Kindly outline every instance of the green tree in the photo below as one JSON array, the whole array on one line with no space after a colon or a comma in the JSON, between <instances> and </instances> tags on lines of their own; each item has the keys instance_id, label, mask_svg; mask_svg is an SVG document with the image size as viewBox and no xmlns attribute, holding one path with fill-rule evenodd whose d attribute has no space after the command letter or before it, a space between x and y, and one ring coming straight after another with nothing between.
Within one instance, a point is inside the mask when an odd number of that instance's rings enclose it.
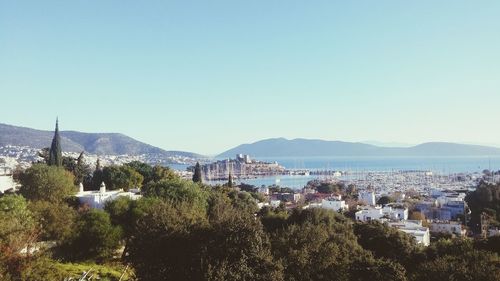
<instances>
[{"instance_id":1,"label":"green tree","mask_svg":"<svg viewBox=\"0 0 500 281\"><path fill-rule=\"evenodd\" d=\"M364 257L352 263L349 267L349 281L384 281L388 280L401 281L407 281L406 272L404 267L398 263L393 261L382 259L376 259L369 257Z\"/></svg>"},{"instance_id":2,"label":"green tree","mask_svg":"<svg viewBox=\"0 0 500 281\"><path fill-rule=\"evenodd\" d=\"M327 183L323 183L316 187L316 188L319 193L329 194L339 192L340 190L339 186L335 184Z\"/></svg>"},{"instance_id":3,"label":"green tree","mask_svg":"<svg viewBox=\"0 0 500 281\"><path fill-rule=\"evenodd\" d=\"M146 184L150 182L157 182L161 180L168 179L175 179L179 177L168 167L163 167L158 165L154 166L138 161L133 161L124 165L131 167L144 177L143 183Z\"/></svg>"},{"instance_id":4,"label":"green tree","mask_svg":"<svg viewBox=\"0 0 500 281\"><path fill-rule=\"evenodd\" d=\"M84 260L89 259L104 260L113 256L119 245L122 235L120 228L112 225L109 214L102 210L94 209L90 209L90 210L83 212L78 218L72 234L61 247L62 253L71 259L82 259Z\"/></svg>"},{"instance_id":5,"label":"green tree","mask_svg":"<svg viewBox=\"0 0 500 281\"><path fill-rule=\"evenodd\" d=\"M358 243L365 249L370 251L378 258L384 258L399 262L405 265L409 263L413 255L417 250L416 244L414 238L403 232L376 221L370 221L372 222L365 223L359 222L355 224L354 231L358 239Z\"/></svg>"},{"instance_id":6,"label":"green tree","mask_svg":"<svg viewBox=\"0 0 500 281\"><path fill-rule=\"evenodd\" d=\"M287 219L284 227L276 228L271 232L272 251L276 259L282 261L284 268L285 280L349 280L349 269L354 260L360 257L369 256L368 252L364 251L357 243L352 228L352 223L343 216L332 211L314 208L305 210L295 209Z\"/></svg>"},{"instance_id":7,"label":"green tree","mask_svg":"<svg viewBox=\"0 0 500 281\"><path fill-rule=\"evenodd\" d=\"M220 220L214 221L209 227L207 231L207 237L203 232L200 234L209 239L206 243L201 244L202 259L204 263L202 270L205 280L283 280L282 268L280 263L274 260L270 250L270 244L267 236L258 220L253 219L253 215L244 215L238 214L235 209L232 216L225 216ZM227 206L226 210L230 211L231 207Z\"/></svg>"},{"instance_id":8,"label":"green tree","mask_svg":"<svg viewBox=\"0 0 500 281\"><path fill-rule=\"evenodd\" d=\"M202 183L203 179L202 178L202 174L201 167L198 161L195 166L194 170L193 179L192 177L193 182L198 183Z\"/></svg>"},{"instance_id":9,"label":"green tree","mask_svg":"<svg viewBox=\"0 0 500 281\"><path fill-rule=\"evenodd\" d=\"M171 202L156 200L143 208L141 218L138 220L134 229L134 233L130 238L128 249L127 261L133 265L137 275L140 280L202 280L200 266L201 261L200 256L199 240L193 239L194 233L198 232L207 222L205 215L193 209L191 204L184 202L172 204Z\"/></svg>"},{"instance_id":10,"label":"green tree","mask_svg":"<svg viewBox=\"0 0 500 281\"><path fill-rule=\"evenodd\" d=\"M16 195L6 195L0 198L0 256L4 258L16 258L19 254L20 250L28 246L36 241L36 231L32 213L28 208L28 205L26 201L22 196Z\"/></svg>"},{"instance_id":11,"label":"green tree","mask_svg":"<svg viewBox=\"0 0 500 281\"><path fill-rule=\"evenodd\" d=\"M103 180L109 190L113 190L122 189L127 191L132 188L136 187L138 188L142 186L143 176L135 170L129 166L121 166L111 165L103 168L102 172Z\"/></svg>"},{"instance_id":12,"label":"green tree","mask_svg":"<svg viewBox=\"0 0 500 281\"><path fill-rule=\"evenodd\" d=\"M231 188L234 186L233 178L232 173L229 173L228 181L227 186Z\"/></svg>"},{"instance_id":13,"label":"green tree","mask_svg":"<svg viewBox=\"0 0 500 281\"><path fill-rule=\"evenodd\" d=\"M60 242L67 238L72 232L77 214L75 210L64 203L51 203L47 201L34 201L29 204L29 208L32 212L35 220L40 230L40 239L47 241L52 240Z\"/></svg>"},{"instance_id":14,"label":"green tree","mask_svg":"<svg viewBox=\"0 0 500 281\"><path fill-rule=\"evenodd\" d=\"M100 187L103 181L104 181L103 170L99 159L97 159L96 166L94 171L92 175L92 178L90 182L90 189L93 190L99 190Z\"/></svg>"},{"instance_id":15,"label":"green tree","mask_svg":"<svg viewBox=\"0 0 500 281\"><path fill-rule=\"evenodd\" d=\"M74 174L75 178L75 185L86 182L90 181L92 173L91 170L90 165L88 165L85 161L84 156L84 152L81 152L79 156L76 160L76 164L75 169L71 172Z\"/></svg>"},{"instance_id":16,"label":"green tree","mask_svg":"<svg viewBox=\"0 0 500 281\"><path fill-rule=\"evenodd\" d=\"M500 259L497 254L484 251L471 250L467 252L463 252L457 255L444 255L423 263L419 265L417 270L412 275L412 280L417 280L440 281L444 280L463 281L473 281L477 280L486 281L500 281Z\"/></svg>"},{"instance_id":17,"label":"green tree","mask_svg":"<svg viewBox=\"0 0 500 281\"><path fill-rule=\"evenodd\" d=\"M144 186L143 191L144 196L149 197L158 197L175 203L188 202L189 204L193 204L193 207L201 212L205 213L207 208L207 202L209 194L207 190L203 187L190 181L179 179L175 179L173 180L162 180L158 182L150 182Z\"/></svg>"},{"instance_id":18,"label":"green tree","mask_svg":"<svg viewBox=\"0 0 500 281\"><path fill-rule=\"evenodd\" d=\"M61 167L63 158L62 157L62 153L61 142L59 132L58 120L56 120L56 124L55 131L51 146L49 152L49 154L48 165L53 166Z\"/></svg>"},{"instance_id":19,"label":"green tree","mask_svg":"<svg viewBox=\"0 0 500 281\"><path fill-rule=\"evenodd\" d=\"M30 200L44 200L50 202L60 202L67 197L73 194L76 190L74 183L74 176L69 172L60 167L52 166L48 166L44 164L34 164L23 172L19 177L19 180L21 184L20 193L26 198Z\"/></svg>"},{"instance_id":20,"label":"green tree","mask_svg":"<svg viewBox=\"0 0 500 281\"><path fill-rule=\"evenodd\" d=\"M480 225L481 221L480 216L483 212L488 212L490 216L490 225L496 225L500 226L500 185L495 185L489 184L482 182L476 189L475 191L471 192L467 195L465 199L471 211L471 217L469 227L478 234L480 231Z\"/></svg>"},{"instance_id":21,"label":"green tree","mask_svg":"<svg viewBox=\"0 0 500 281\"><path fill-rule=\"evenodd\" d=\"M381 196L377 202L377 204L381 205L385 205L396 201L391 197L389 196L382 196L382 198Z\"/></svg>"}]
</instances>

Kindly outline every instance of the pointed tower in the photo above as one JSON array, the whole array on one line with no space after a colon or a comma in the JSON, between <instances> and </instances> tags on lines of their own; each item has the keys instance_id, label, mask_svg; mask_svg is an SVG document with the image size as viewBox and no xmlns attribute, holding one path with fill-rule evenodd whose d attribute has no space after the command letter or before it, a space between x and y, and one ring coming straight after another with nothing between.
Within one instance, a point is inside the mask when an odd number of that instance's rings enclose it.
<instances>
[{"instance_id":1,"label":"pointed tower","mask_svg":"<svg viewBox=\"0 0 500 281\"><path fill-rule=\"evenodd\" d=\"M51 166L62 166L62 157L61 142L59 132L58 123L58 119L56 119L56 123L55 132L49 153L49 160L48 164Z\"/></svg>"}]
</instances>

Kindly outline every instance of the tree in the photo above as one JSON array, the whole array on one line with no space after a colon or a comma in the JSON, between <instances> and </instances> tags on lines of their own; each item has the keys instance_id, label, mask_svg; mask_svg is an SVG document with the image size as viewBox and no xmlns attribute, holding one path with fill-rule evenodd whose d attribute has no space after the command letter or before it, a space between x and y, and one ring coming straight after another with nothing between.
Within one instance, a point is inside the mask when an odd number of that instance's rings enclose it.
<instances>
[{"instance_id":1,"label":"tree","mask_svg":"<svg viewBox=\"0 0 500 281\"><path fill-rule=\"evenodd\" d=\"M231 188L234 186L233 178L232 173L229 173L228 181L227 186Z\"/></svg>"},{"instance_id":2,"label":"tree","mask_svg":"<svg viewBox=\"0 0 500 281\"><path fill-rule=\"evenodd\" d=\"M82 151L79 156L76 160L76 164L75 169L71 172L74 174L75 178L75 185L86 182L90 181L92 172L90 167L86 162L85 164L84 156L84 152Z\"/></svg>"},{"instance_id":3,"label":"tree","mask_svg":"<svg viewBox=\"0 0 500 281\"><path fill-rule=\"evenodd\" d=\"M471 217L469 226L477 233L481 232L480 231L481 218L480 217L483 212L489 213L489 223L492 225L496 225L500 226L500 185L495 185L489 184L482 182L476 189L475 191L471 192L467 195L465 199L471 211Z\"/></svg>"},{"instance_id":4,"label":"tree","mask_svg":"<svg viewBox=\"0 0 500 281\"><path fill-rule=\"evenodd\" d=\"M360 222L355 224L354 231L358 239L358 243L365 249L370 251L378 258L384 258L399 262L405 265L409 262L412 256L415 252L417 250L414 238L403 232L376 221L370 221L372 222L364 223Z\"/></svg>"},{"instance_id":5,"label":"tree","mask_svg":"<svg viewBox=\"0 0 500 281\"><path fill-rule=\"evenodd\" d=\"M239 212L244 212L248 214L253 214L257 212L258 211L258 207L256 201L251 195L250 193L243 191L230 190L227 195L233 207Z\"/></svg>"},{"instance_id":6,"label":"tree","mask_svg":"<svg viewBox=\"0 0 500 281\"><path fill-rule=\"evenodd\" d=\"M214 221L209 227L207 231L207 242L200 245L201 247L202 259L205 261L202 270L205 280L270 280L283 280L282 268L280 263L274 260L270 250L270 244L267 236L260 222L253 219L251 215L241 214L234 212L232 216L225 216L220 220ZM228 205L227 210L232 210Z\"/></svg>"},{"instance_id":7,"label":"tree","mask_svg":"<svg viewBox=\"0 0 500 281\"><path fill-rule=\"evenodd\" d=\"M395 202L395 201L392 197L388 196L382 196L382 198L381 196L377 202L377 204L382 205L386 205L390 203Z\"/></svg>"},{"instance_id":8,"label":"tree","mask_svg":"<svg viewBox=\"0 0 500 281\"><path fill-rule=\"evenodd\" d=\"M376 259L369 257L364 257L352 263L349 268L349 281L373 281L377 280L382 281L388 280L401 281L406 281L406 271L404 267L398 263L393 261L382 259Z\"/></svg>"},{"instance_id":9,"label":"tree","mask_svg":"<svg viewBox=\"0 0 500 281\"><path fill-rule=\"evenodd\" d=\"M174 204L161 200L147 206L143 216L137 222L136 234L131 236L129 252L127 259L133 265L140 280L282 280L279 264L273 260L269 250L269 245L260 223L251 216L241 215L232 207L229 201L220 196L216 196L211 204L212 220L208 221L205 214L195 211L188 202L183 202Z\"/></svg>"},{"instance_id":10,"label":"tree","mask_svg":"<svg viewBox=\"0 0 500 281\"><path fill-rule=\"evenodd\" d=\"M20 250L28 246L36 240L36 231L32 213L28 208L28 205L26 201L22 196L16 195L6 195L0 198L0 258L6 258L8 259L18 257Z\"/></svg>"},{"instance_id":11,"label":"tree","mask_svg":"<svg viewBox=\"0 0 500 281\"><path fill-rule=\"evenodd\" d=\"M158 182L151 182L145 185L143 189L143 193L145 197L158 197L174 203L179 203L186 202L190 204L197 210L205 214L207 207L208 191L199 185L192 182L180 179L176 179L174 180L162 180Z\"/></svg>"},{"instance_id":12,"label":"tree","mask_svg":"<svg viewBox=\"0 0 500 281\"><path fill-rule=\"evenodd\" d=\"M101 166L100 161L101 160L97 159L96 166L94 171L92 175L91 186L89 187L93 190L99 190L100 187L103 181L104 181L103 170Z\"/></svg>"},{"instance_id":13,"label":"tree","mask_svg":"<svg viewBox=\"0 0 500 281\"><path fill-rule=\"evenodd\" d=\"M54 166L48 166L44 164L34 164L23 172L19 177L19 180L21 184L20 193L26 198L30 200L43 200L54 203L55 202L60 202L67 197L73 194L76 190L74 184L74 176L69 172L60 167Z\"/></svg>"},{"instance_id":14,"label":"tree","mask_svg":"<svg viewBox=\"0 0 500 281\"><path fill-rule=\"evenodd\" d=\"M73 233L64 243L61 248L61 252L71 259L89 259L104 260L113 256L119 245L122 235L120 228L112 225L109 214L102 210L95 209L91 209L84 212L78 217Z\"/></svg>"},{"instance_id":15,"label":"tree","mask_svg":"<svg viewBox=\"0 0 500 281\"><path fill-rule=\"evenodd\" d=\"M107 166L103 168L102 173L103 180L109 190L113 190L122 189L126 191L132 188L140 188L144 179L142 175L129 166L119 166L113 165L111 166Z\"/></svg>"},{"instance_id":16,"label":"tree","mask_svg":"<svg viewBox=\"0 0 500 281\"><path fill-rule=\"evenodd\" d=\"M62 155L61 142L59 133L58 120L56 120L56 124L55 131L51 146L49 152L49 157L48 164L51 166L56 166L61 167L62 165Z\"/></svg>"},{"instance_id":17,"label":"tree","mask_svg":"<svg viewBox=\"0 0 500 281\"><path fill-rule=\"evenodd\" d=\"M339 192L339 190L340 190L338 185L329 183L322 183L316 188L319 193L329 194Z\"/></svg>"},{"instance_id":18,"label":"tree","mask_svg":"<svg viewBox=\"0 0 500 281\"><path fill-rule=\"evenodd\" d=\"M53 241L60 242L67 238L71 234L75 221L77 215L76 211L64 203L51 203L47 201L34 201L29 204L29 208L32 212L35 220L40 231L40 238L45 241Z\"/></svg>"},{"instance_id":19,"label":"tree","mask_svg":"<svg viewBox=\"0 0 500 281\"><path fill-rule=\"evenodd\" d=\"M148 164L138 161L133 161L124 165L129 166L142 175L144 179L142 183L146 184L150 182L157 182L164 179L174 179L178 177L171 169L167 167L163 167L159 165L152 166Z\"/></svg>"},{"instance_id":20,"label":"tree","mask_svg":"<svg viewBox=\"0 0 500 281\"><path fill-rule=\"evenodd\" d=\"M472 281L476 280L489 281L496 281L500 280L500 259L497 255L490 252L473 250L467 252L463 252L458 255L448 255L440 256L435 259L425 262L419 265L417 270L412 274L412 280L417 280L440 281L444 280L465 281Z\"/></svg>"},{"instance_id":21,"label":"tree","mask_svg":"<svg viewBox=\"0 0 500 281\"><path fill-rule=\"evenodd\" d=\"M168 202L160 200L156 200L147 205L142 211L142 216L136 223L134 230L134 234L130 236L128 251L127 261L133 265L139 280L201 280L200 263L201 264L199 243L202 242L192 238L194 234L201 227L207 223L205 215L192 209L191 204L183 203L172 204Z\"/></svg>"},{"instance_id":22,"label":"tree","mask_svg":"<svg viewBox=\"0 0 500 281\"><path fill-rule=\"evenodd\" d=\"M272 251L276 259L282 261L284 268L285 280L350 280L349 269L354 260L370 255L358 245L352 229L351 222L343 216L332 211L317 208L303 210L295 209L288 218L284 227L276 228L271 234Z\"/></svg>"},{"instance_id":23,"label":"tree","mask_svg":"<svg viewBox=\"0 0 500 281\"><path fill-rule=\"evenodd\" d=\"M202 183L203 179L202 178L202 174L201 167L198 161L195 166L194 170L193 179L192 177L193 182L198 183Z\"/></svg>"}]
</instances>

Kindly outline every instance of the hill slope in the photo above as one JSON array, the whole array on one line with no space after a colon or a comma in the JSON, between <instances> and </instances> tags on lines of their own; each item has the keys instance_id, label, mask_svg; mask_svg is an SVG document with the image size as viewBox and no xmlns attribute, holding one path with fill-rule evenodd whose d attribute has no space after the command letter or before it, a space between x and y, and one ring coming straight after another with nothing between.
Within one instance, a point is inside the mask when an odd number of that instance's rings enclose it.
<instances>
[{"instance_id":1,"label":"hill slope","mask_svg":"<svg viewBox=\"0 0 500 281\"><path fill-rule=\"evenodd\" d=\"M243 144L220 154L216 157L223 158L233 157L237 154L249 154L255 157L306 157L329 156L489 156L500 155L500 148L474 145L469 145L441 142L436 142L426 143L411 147L381 147L368 144L351 142L331 141L303 139L296 139L290 140L282 138L277 138L273 139L268 139L249 144Z\"/></svg>"},{"instance_id":2,"label":"hill slope","mask_svg":"<svg viewBox=\"0 0 500 281\"><path fill-rule=\"evenodd\" d=\"M103 155L122 155L126 154L130 155L153 154L165 156L180 156L194 158L202 158L203 156L191 152L175 151L167 151L136 140L125 135L116 133L85 133L73 131L61 131L61 138L63 151L74 152L78 152L85 151L92 154ZM40 148L49 147L51 143L53 135L53 131L45 131L22 127L19 127L0 123L0 146L12 145L19 146L28 146L34 148Z\"/></svg>"}]
</instances>

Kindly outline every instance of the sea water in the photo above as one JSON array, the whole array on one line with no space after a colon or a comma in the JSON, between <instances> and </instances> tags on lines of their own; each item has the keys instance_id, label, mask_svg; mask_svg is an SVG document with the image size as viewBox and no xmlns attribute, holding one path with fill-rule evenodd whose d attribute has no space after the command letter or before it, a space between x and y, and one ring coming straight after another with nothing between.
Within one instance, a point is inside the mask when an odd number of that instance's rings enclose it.
<instances>
[{"instance_id":1,"label":"sea water","mask_svg":"<svg viewBox=\"0 0 500 281\"><path fill-rule=\"evenodd\" d=\"M307 169L313 171L323 170L348 172L354 174L370 172L424 171L430 171L436 174L448 175L449 174L481 172L486 169L493 170L500 170L500 157L482 157L480 156L468 157L380 157L303 157L299 158L293 157L281 157L277 158L255 157L256 160L268 162L276 162L288 169ZM280 186L295 188L301 188L306 185L308 181L315 179L321 178L321 176L309 175L311 176L273 176L242 180L237 182L241 182L255 186L270 185L276 184ZM171 168L180 169L186 169L185 165L176 165ZM224 182L213 181L208 184L223 184Z\"/></svg>"}]
</instances>

